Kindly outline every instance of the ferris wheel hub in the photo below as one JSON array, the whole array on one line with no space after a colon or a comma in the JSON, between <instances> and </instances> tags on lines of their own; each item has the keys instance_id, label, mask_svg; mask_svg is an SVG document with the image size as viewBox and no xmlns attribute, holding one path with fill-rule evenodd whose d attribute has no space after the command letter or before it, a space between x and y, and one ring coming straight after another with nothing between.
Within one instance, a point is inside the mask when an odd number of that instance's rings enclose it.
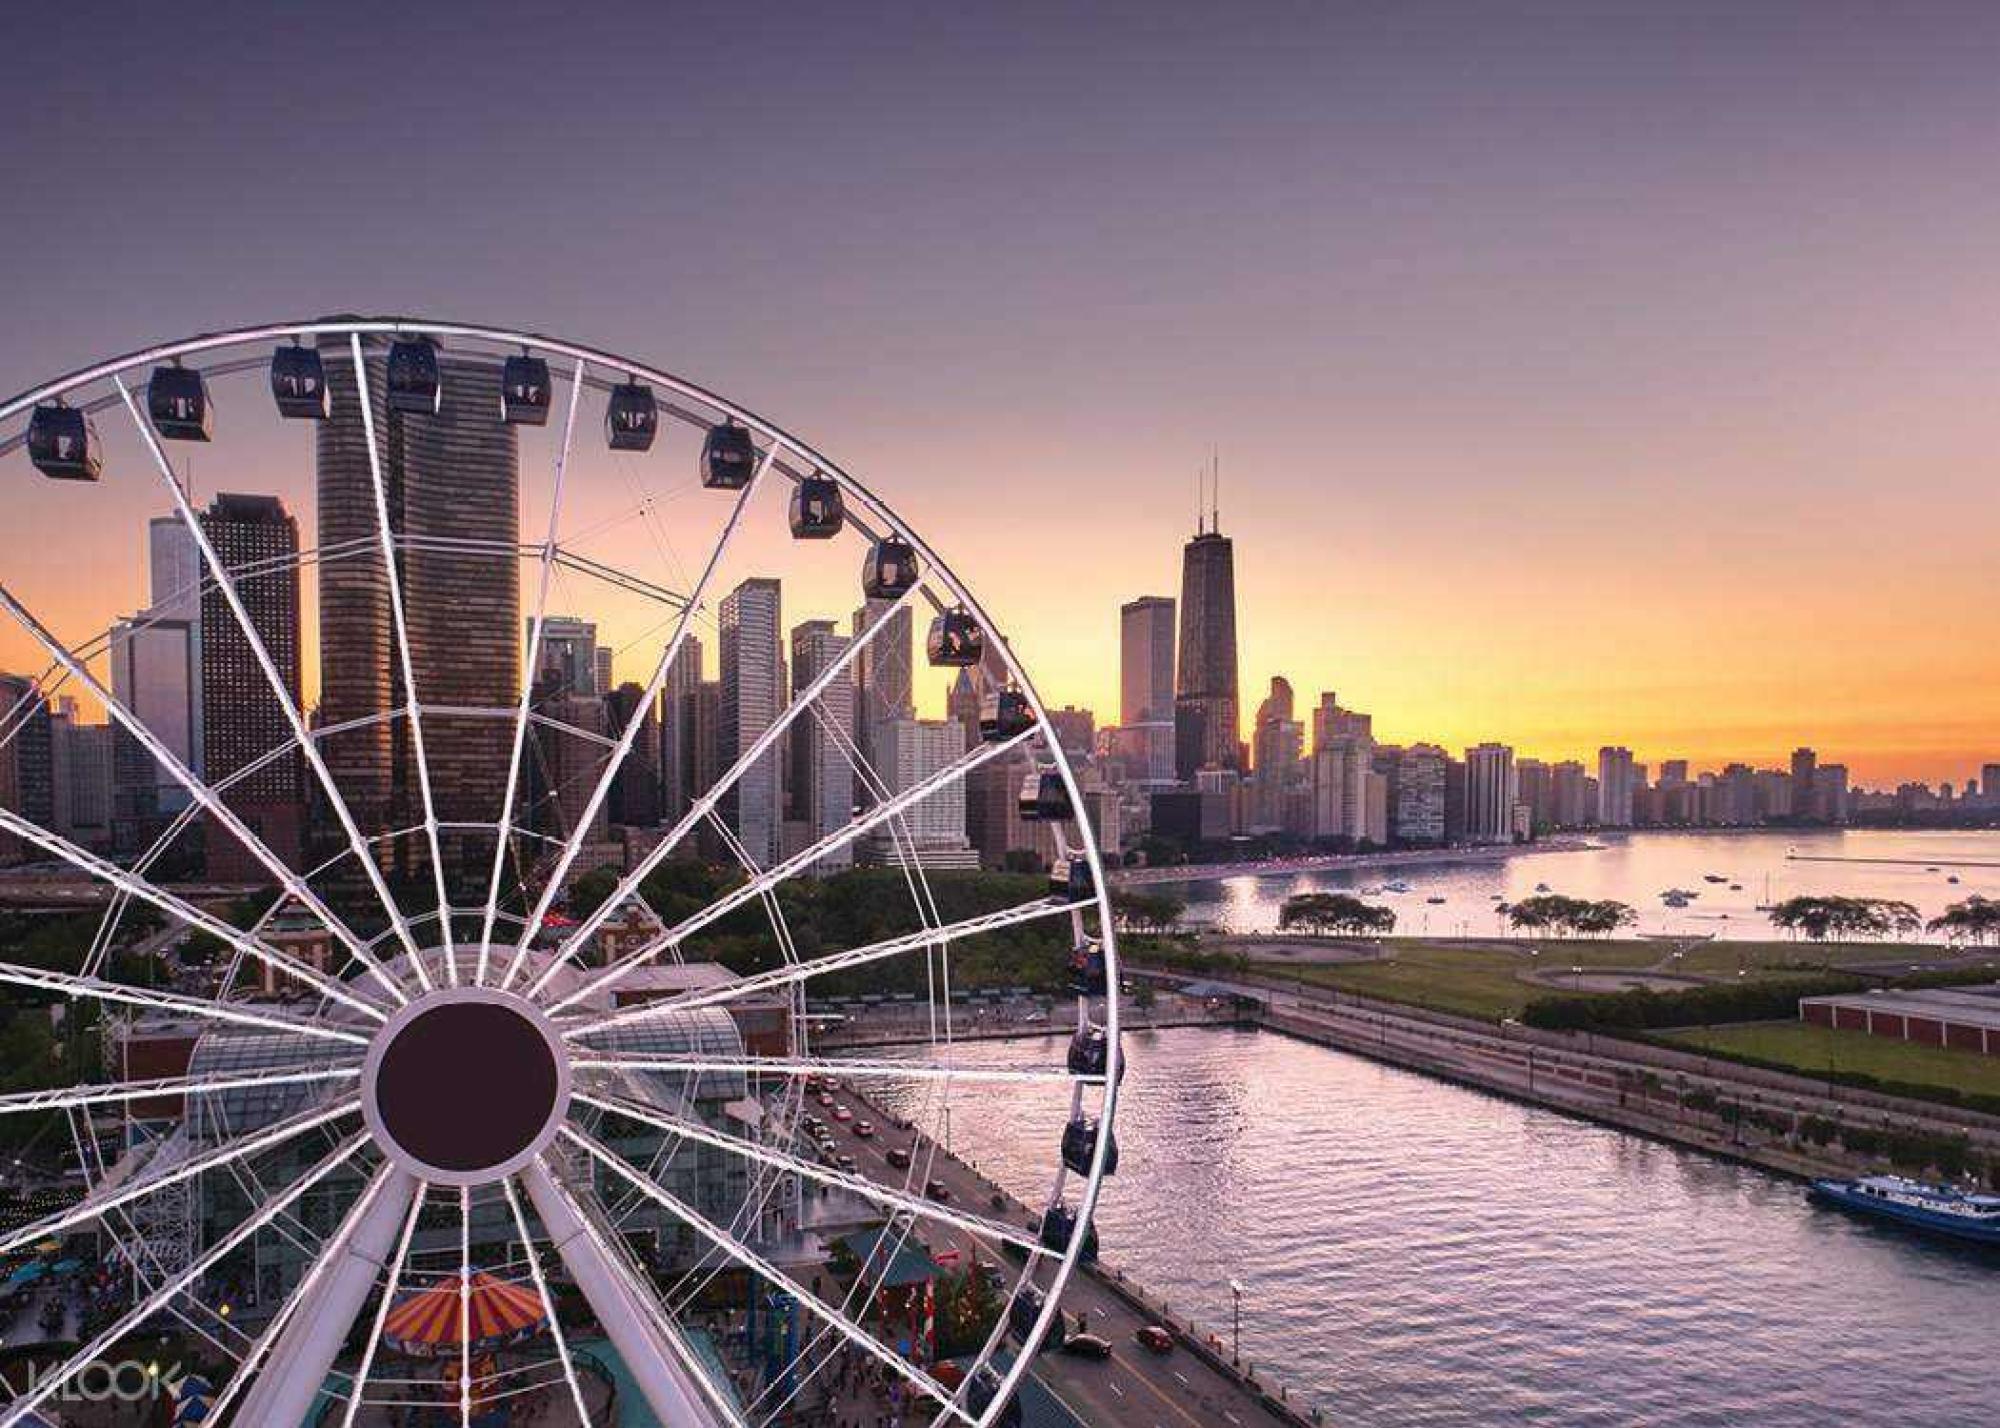
<instances>
[{"instance_id":1,"label":"ferris wheel hub","mask_svg":"<svg viewBox=\"0 0 2000 1428\"><path fill-rule=\"evenodd\" d=\"M465 1185L489 1184L521 1169L554 1138L568 1111L571 1075L563 1040L543 1011L525 998L490 987L460 986L438 989L413 1000L385 1022L370 1045L362 1071L362 1107L367 1124L382 1151L409 1172L434 1183Z\"/></svg>"}]
</instances>

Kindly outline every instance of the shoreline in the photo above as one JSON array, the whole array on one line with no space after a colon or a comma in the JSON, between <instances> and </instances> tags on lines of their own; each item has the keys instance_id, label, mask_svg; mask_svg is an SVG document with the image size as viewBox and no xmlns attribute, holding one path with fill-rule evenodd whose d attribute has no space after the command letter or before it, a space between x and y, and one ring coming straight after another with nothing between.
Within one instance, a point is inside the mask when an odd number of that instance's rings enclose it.
<instances>
[{"instance_id":1,"label":"shoreline","mask_svg":"<svg viewBox=\"0 0 2000 1428\"><path fill-rule=\"evenodd\" d=\"M1289 877L1304 873L1461 863L1493 863L1531 854L1605 851L1607 845L1584 838L1564 838L1524 844L1454 848L1391 850L1365 853L1335 854L1256 862L1176 865L1162 868L1144 867L1116 870L1107 880L1115 888L1217 882L1242 877Z\"/></svg>"}]
</instances>

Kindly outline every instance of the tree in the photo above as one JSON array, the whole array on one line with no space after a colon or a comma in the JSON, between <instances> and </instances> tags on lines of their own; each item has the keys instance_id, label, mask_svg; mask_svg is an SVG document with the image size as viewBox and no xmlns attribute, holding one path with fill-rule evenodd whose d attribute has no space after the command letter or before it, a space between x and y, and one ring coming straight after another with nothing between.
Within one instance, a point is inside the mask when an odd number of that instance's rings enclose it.
<instances>
[{"instance_id":1,"label":"tree","mask_svg":"<svg viewBox=\"0 0 2000 1428\"><path fill-rule=\"evenodd\" d=\"M1186 899L1167 893L1144 893L1114 888L1111 893L1113 911L1119 927L1124 930L1163 935L1173 930L1186 910Z\"/></svg>"},{"instance_id":2,"label":"tree","mask_svg":"<svg viewBox=\"0 0 2000 1428\"><path fill-rule=\"evenodd\" d=\"M1552 929L1573 935L1606 935L1636 923L1637 913L1630 905L1614 900L1584 900L1557 894L1543 894L1524 899L1512 905L1508 913L1510 924L1515 928L1538 932Z\"/></svg>"},{"instance_id":3,"label":"tree","mask_svg":"<svg viewBox=\"0 0 2000 1428\"><path fill-rule=\"evenodd\" d=\"M1279 924L1281 928L1303 927L1322 934L1330 932L1358 935L1369 933L1385 933L1393 929L1397 917L1393 909L1368 904L1351 895L1342 893L1303 893L1288 897L1280 912Z\"/></svg>"},{"instance_id":4,"label":"tree","mask_svg":"<svg viewBox=\"0 0 2000 1428\"><path fill-rule=\"evenodd\" d=\"M1979 895L1974 895L1963 901L1952 905L1940 916L1927 923L1928 931L1944 934L1948 941L1983 943L2000 939L2000 901L1991 900Z\"/></svg>"},{"instance_id":5,"label":"tree","mask_svg":"<svg viewBox=\"0 0 2000 1428\"><path fill-rule=\"evenodd\" d=\"M1924 925L1916 909L1907 902L1892 899L1837 896L1797 896L1780 903L1771 914L1772 923L1788 930L1804 932L1809 940L1820 941L1832 935L1878 937L1890 935L1907 936L1915 934Z\"/></svg>"}]
</instances>

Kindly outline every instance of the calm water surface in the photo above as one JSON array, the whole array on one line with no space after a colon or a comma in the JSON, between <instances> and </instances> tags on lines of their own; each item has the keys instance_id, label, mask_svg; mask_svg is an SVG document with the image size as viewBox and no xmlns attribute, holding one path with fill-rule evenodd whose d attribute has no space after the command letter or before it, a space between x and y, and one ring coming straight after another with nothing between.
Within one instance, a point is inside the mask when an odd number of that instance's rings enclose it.
<instances>
[{"instance_id":1,"label":"calm water surface","mask_svg":"<svg viewBox=\"0 0 2000 1428\"><path fill-rule=\"evenodd\" d=\"M1336 1424L1956 1425L1995 1421L2000 1401L1992 1363L2000 1340L2000 1258L1948 1250L1808 1206L1798 1185L1546 1112L1265 1033L1189 1029L1128 1035L1129 1072L1117 1122L1122 1163L1099 1208L1106 1257L1228 1337L1231 1277L1245 1285L1243 1353L1309 1393ZM1045 1194L1067 1102L1043 1087L978 1085L951 1093L953 1145L1030 1202ZM1052 1040L964 1046L960 1064L1058 1066L1063 1043ZM882 1098L926 1120L925 1088L907 1084Z\"/></svg>"},{"instance_id":2,"label":"calm water surface","mask_svg":"<svg viewBox=\"0 0 2000 1428\"><path fill-rule=\"evenodd\" d=\"M1831 830L1772 833L1598 835L1599 850L1519 854L1501 861L1444 863L1235 878L1171 885L1189 899L1188 917L1242 932L1273 930L1285 897L1303 891L1378 889L1371 897L1398 909L1400 934L1490 935L1505 929L1495 903L1530 896L1541 883L1559 894L1626 901L1640 914L1639 931L1744 939L1770 937L1774 932L1758 905L1801 894L1830 893L1895 898L1911 902L1928 918L1972 893L2000 898L2000 833ZM1675 887L1699 894L1686 908L1667 908L1659 894ZM1410 892L1395 895L1378 890L1392 879L1409 883ZM1808 861L1791 854L1850 861ZM1710 873L1727 879L1722 884L1705 881Z\"/></svg>"}]
</instances>

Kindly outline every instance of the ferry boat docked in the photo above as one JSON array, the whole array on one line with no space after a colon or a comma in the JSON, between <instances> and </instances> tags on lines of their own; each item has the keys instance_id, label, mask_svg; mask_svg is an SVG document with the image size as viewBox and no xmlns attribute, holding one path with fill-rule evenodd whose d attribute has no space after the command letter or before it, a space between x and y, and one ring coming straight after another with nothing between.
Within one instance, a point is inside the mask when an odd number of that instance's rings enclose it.
<instances>
[{"instance_id":1,"label":"ferry boat docked","mask_svg":"<svg viewBox=\"0 0 2000 1428\"><path fill-rule=\"evenodd\" d=\"M1810 1187L1813 1198L1844 1209L1974 1243L2000 1246L2000 1195L1963 1192L1946 1187L1928 1185L1897 1176L1873 1176L1852 1180L1815 1179Z\"/></svg>"}]
</instances>

